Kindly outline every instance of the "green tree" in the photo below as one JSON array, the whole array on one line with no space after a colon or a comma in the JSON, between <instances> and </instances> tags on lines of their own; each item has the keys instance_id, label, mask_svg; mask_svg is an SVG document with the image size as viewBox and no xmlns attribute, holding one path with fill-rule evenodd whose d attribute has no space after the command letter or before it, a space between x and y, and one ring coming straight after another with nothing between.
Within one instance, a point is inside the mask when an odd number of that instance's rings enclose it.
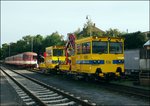
<instances>
[{"instance_id":1,"label":"green tree","mask_svg":"<svg viewBox=\"0 0 150 106\"><path fill-rule=\"evenodd\" d=\"M114 29L110 28L110 29L105 31L104 36L117 37L122 35L122 31L121 33L118 29Z\"/></svg>"},{"instance_id":2,"label":"green tree","mask_svg":"<svg viewBox=\"0 0 150 106\"><path fill-rule=\"evenodd\" d=\"M4 59L3 58L2 53L2 47L0 47L0 60Z\"/></svg>"},{"instance_id":3,"label":"green tree","mask_svg":"<svg viewBox=\"0 0 150 106\"><path fill-rule=\"evenodd\" d=\"M150 33L147 34L148 39L150 39Z\"/></svg>"},{"instance_id":4,"label":"green tree","mask_svg":"<svg viewBox=\"0 0 150 106\"><path fill-rule=\"evenodd\" d=\"M75 34L77 39L78 39L91 36L102 36L104 33L105 32L95 26L95 23L92 22L91 19L88 19L86 23L85 23L82 31L80 31L80 29L77 30L73 33Z\"/></svg>"},{"instance_id":5,"label":"green tree","mask_svg":"<svg viewBox=\"0 0 150 106\"><path fill-rule=\"evenodd\" d=\"M76 38L80 38L81 36L80 32L81 32L80 28L79 28L75 31L74 32L74 33L76 37Z\"/></svg>"},{"instance_id":6,"label":"green tree","mask_svg":"<svg viewBox=\"0 0 150 106\"><path fill-rule=\"evenodd\" d=\"M17 54L17 48L18 50L17 44L12 42L12 43L9 44L10 50L10 56Z\"/></svg>"},{"instance_id":7,"label":"green tree","mask_svg":"<svg viewBox=\"0 0 150 106\"><path fill-rule=\"evenodd\" d=\"M55 32L50 35L47 35L45 39L43 41L43 48L45 49L47 47L57 45L63 45L64 47L65 43L65 40L64 42L63 37L61 34L60 36L58 32Z\"/></svg>"},{"instance_id":8,"label":"green tree","mask_svg":"<svg viewBox=\"0 0 150 106\"><path fill-rule=\"evenodd\" d=\"M42 36L39 34L33 37L33 51L39 54L43 52L42 45L43 40L43 36Z\"/></svg>"},{"instance_id":9,"label":"green tree","mask_svg":"<svg viewBox=\"0 0 150 106\"><path fill-rule=\"evenodd\" d=\"M142 48L144 43L146 42L146 39L144 34L139 31L138 32L130 33L122 35L122 37L126 38L125 39L125 43L124 41L125 45L125 49L133 49Z\"/></svg>"},{"instance_id":10,"label":"green tree","mask_svg":"<svg viewBox=\"0 0 150 106\"><path fill-rule=\"evenodd\" d=\"M27 44L27 42L21 39L22 40L17 41L16 47L17 46L16 50L16 54L28 51Z\"/></svg>"},{"instance_id":11,"label":"green tree","mask_svg":"<svg viewBox=\"0 0 150 106\"><path fill-rule=\"evenodd\" d=\"M9 52L10 50L10 55L15 55L19 53L31 51L33 50L33 52L35 52L39 54L42 54L45 50L46 47L50 46L59 45L63 45L63 46L65 45L65 41L63 39L63 35L61 35L57 32L52 33L51 35L47 35L44 39L43 36L39 34L35 36L27 35L23 37L15 43L6 44L8 43L3 44L1 48L0 47L1 56L0 58L3 59L9 56Z\"/></svg>"},{"instance_id":12,"label":"green tree","mask_svg":"<svg viewBox=\"0 0 150 106\"><path fill-rule=\"evenodd\" d=\"M24 49L25 49L25 51L34 51L34 49L32 47L34 47L34 44L33 43L34 43L34 36L31 36L31 35L26 35L26 36L22 37L22 42L24 42ZM32 45L33 45L33 46ZM33 49L33 50L32 49Z\"/></svg>"},{"instance_id":13,"label":"green tree","mask_svg":"<svg viewBox=\"0 0 150 106\"><path fill-rule=\"evenodd\" d=\"M2 44L1 53L1 58L3 59L9 56L9 45L7 43L3 43L5 44Z\"/></svg>"}]
</instances>

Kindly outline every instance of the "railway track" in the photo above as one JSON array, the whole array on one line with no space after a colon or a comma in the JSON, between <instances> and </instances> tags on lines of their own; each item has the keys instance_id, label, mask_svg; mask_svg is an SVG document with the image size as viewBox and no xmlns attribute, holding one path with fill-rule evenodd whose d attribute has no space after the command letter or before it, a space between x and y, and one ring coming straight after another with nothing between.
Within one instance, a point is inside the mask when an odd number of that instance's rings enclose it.
<instances>
[{"instance_id":1,"label":"railway track","mask_svg":"<svg viewBox=\"0 0 150 106\"><path fill-rule=\"evenodd\" d=\"M95 83L96 85L100 85L100 87L103 87L107 89L112 91L116 91L122 93L131 95L144 98L148 100L150 100L150 90L146 89L144 89L136 87L123 85L115 83L110 83L112 82L107 83L109 82L105 83L107 82L103 81L105 82L101 81L96 80L98 81L92 80L91 84L92 82L92 84ZM36 72L40 74L42 74L40 72L36 71L28 70L32 72Z\"/></svg>"},{"instance_id":2,"label":"railway track","mask_svg":"<svg viewBox=\"0 0 150 106\"><path fill-rule=\"evenodd\" d=\"M40 106L74 106L94 106L97 104L88 102L88 100L84 100L79 97L75 97L74 95L67 92L62 91L64 90L57 89L57 88L46 84L34 79L27 76L21 74L12 70L10 70L4 67L1 67L2 72L6 75L9 81L11 81L11 84L15 89L18 94L22 99L25 103L26 105L30 105L35 106L33 105Z\"/></svg>"},{"instance_id":3,"label":"railway track","mask_svg":"<svg viewBox=\"0 0 150 106\"><path fill-rule=\"evenodd\" d=\"M110 83L106 84L107 83L100 82L100 83L103 87L112 91L121 92L119 93L128 94L129 95L138 97L148 99L146 100L150 100L150 90L140 88L134 87L123 85L118 84L114 83Z\"/></svg>"},{"instance_id":4,"label":"railway track","mask_svg":"<svg viewBox=\"0 0 150 106\"><path fill-rule=\"evenodd\" d=\"M150 100L150 90L146 89L144 89L136 87L123 85L115 83L108 82L110 83L103 81L105 82L101 81L97 81L93 80L91 83L93 84L94 82L96 85L100 85L100 87L103 87L109 90L118 92L131 95L144 98L148 100ZM34 72L41 74L40 72L36 71L29 70L29 71Z\"/></svg>"},{"instance_id":5,"label":"railway track","mask_svg":"<svg viewBox=\"0 0 150 106\"><path fill-rule=\"evenodd\" d=\"M108 82L96 80L97 81L93 80L92 81L91 83L93 84L94 82L96 85L100 85L100 87L103 87L107 89L112 91L116 91L122 93L131 95L144 98L148 100L150 100L150 90L146 89L138 88L140 87L128 86L119 84L110 82L108 84ZM28 70L32 72L36 72L40 74L42 74L40 72L36 71Z\"/></svg>"}]
</instances>

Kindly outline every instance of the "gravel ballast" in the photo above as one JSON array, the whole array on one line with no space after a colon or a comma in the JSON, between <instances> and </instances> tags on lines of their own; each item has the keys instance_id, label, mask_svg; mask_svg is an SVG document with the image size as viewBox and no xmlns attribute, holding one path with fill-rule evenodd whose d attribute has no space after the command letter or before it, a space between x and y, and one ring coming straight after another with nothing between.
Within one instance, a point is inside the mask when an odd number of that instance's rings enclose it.
<instances>
[{"instance_id":1,"label":"gravel ballast","mask_svg":"<svg viewBox=\"0 0 150 106\"><path fill-rule=\"evenodd\" d=\"M99 85L95 84L90 83L92 82L80 81L75 80L59 75L44 75L28 71L24 70L14 70L16 71L25 74L23 75L28 75L28 76L36 79L41 81L45 83L56 87L63 90L71 93L75 95L76 96L80 96L80 97L91 101L97 104L98 105L109 105L113 106L120 105L132 105L141 106L150 105L150 102L146 100L142 99L144 98L139 98L132 96L127 95L116 92L110 91L104 88Z\"/></svg>"}]
</instances>

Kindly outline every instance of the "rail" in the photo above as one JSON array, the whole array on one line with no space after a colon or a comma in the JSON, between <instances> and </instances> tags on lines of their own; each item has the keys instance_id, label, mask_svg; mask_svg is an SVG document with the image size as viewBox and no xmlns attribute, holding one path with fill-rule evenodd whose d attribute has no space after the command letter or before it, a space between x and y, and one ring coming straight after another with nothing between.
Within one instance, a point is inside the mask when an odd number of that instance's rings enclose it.
<instances>
[{"instance_id":1,"label":"rail","mask_svg":"<svg viewBox=\"0 0 150 106\"><path fill-rule=\"evenodd\" d=\"M33 85L37 85L34 87L30 87L28 88L21 83L22 82L17 81L17 78L13 78L15 77L10 75L6 72L5 73L5 69L1 67L1 70L12 80L25 92L39 105L46 106L50 104L52 105L74 105L72 106L77 105L89 106L93 106L97 105L95 103L91 103L86 100L83 100L78 97L76 97L72 94L70 94L67 92L65 92L61 90L51 86L39 81L29 77L21 74L10 69L8 70L18 75L22 76L22 77L27 79L31 81L33 81L31 82L36 84L30 84ZM57 97L52 97L55 98L61 97L63 98L54 101L53 99L48 101L46 97L44 100L42 95L37 95L38 93L36 87L39 88L46 89L45 91L40 91L41 92L44 92L44 93L45 94L49 94L51 92L55 92L53 93L58 94ZM46 96L51 96L55 94L50 94L52 95L48 95ZM59 104L56 101L61 102L63 103L59 103ZM50 91L48 92L46 92L46 91ZM57 103L55 104L54 104L55 102ZM28 83L30 82L25 82Z\"/></svg>"}]
</instances>

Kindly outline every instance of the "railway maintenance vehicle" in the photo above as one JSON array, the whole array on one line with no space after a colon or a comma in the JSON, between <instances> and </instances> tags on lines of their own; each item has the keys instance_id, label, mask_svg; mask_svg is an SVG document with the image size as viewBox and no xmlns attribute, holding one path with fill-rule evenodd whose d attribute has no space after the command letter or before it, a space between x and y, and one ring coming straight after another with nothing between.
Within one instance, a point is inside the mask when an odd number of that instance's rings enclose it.
<instances>
[{"instance_id":1,"label":"railway maintenance vehicle","mask_svg":"<svg viewBox=\"0 0 150 106\"><path fill-rule=\"evenodd\" d=\"M80 76L79 75L90 78L99 78L108 80L111 79L115 79L119 78L124 75L124 39L122 38L117 37L113 37L99 36L101 37L93 36L76 40L75 35L73 34L68 34L68 40L66 44L65 51L66 60L65 64L59 64L59 69L60 71L70 73L76 76Z\"/></svg>"},{"instance_id":2,"label":"railway maintenance vehicle","mask_svg":"<svg viewBox=\"0 0 150 106\"><path fill-rule=\"evenodd\" d=\"M46 48L46 52L44 54L44 62L39 63L39 68L43 70L41 71L44 71L44 73L48 73L50 71L57 72L57 71L59 67L58 68L59 64L60 64L64 62L65 62L64 46L51 46Z\"/></svg>"}]
</instances>

